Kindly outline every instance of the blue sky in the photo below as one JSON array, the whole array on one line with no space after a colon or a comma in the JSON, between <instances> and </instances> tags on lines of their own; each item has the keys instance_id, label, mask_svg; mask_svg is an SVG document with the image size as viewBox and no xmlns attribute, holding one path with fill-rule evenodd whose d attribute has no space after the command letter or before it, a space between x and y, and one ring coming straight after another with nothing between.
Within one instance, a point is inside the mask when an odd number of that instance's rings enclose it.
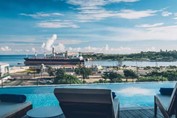
<instances>
[{"instance_id":1,"label":"blue sky","mask_svg":"<svg viewBox=\"0 0 177 118\"><path fill-rule=\"evenodd\" d=\"M1 0L0 7L0 54L33 54L34 52L41 53L49 53L52 47L55 47L56 51L63 51L67 50L71 52L86 51L92 52L115 53L133 53L143 51L159 51L160 49L165 50L177 50L177 13L176 0Z\"/></svg>"}]
</instances>

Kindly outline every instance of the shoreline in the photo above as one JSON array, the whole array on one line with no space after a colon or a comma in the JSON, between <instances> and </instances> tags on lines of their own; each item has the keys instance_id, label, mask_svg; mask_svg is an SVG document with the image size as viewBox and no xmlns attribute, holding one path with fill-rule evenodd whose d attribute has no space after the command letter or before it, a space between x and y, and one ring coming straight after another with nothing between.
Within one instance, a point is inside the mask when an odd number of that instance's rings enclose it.
<instances>
[{"instance_id":1,"label":"shoreline","mask_svg":"<svg viewBox=\"0 0 177 118\"><path fill-rule=\"evenodd\" d=\"M12 66L14 67L10 67L9 73L11 74L16 73L22 72L25 71L31 67L27 66Z\"/></svg>"}]
</instances>

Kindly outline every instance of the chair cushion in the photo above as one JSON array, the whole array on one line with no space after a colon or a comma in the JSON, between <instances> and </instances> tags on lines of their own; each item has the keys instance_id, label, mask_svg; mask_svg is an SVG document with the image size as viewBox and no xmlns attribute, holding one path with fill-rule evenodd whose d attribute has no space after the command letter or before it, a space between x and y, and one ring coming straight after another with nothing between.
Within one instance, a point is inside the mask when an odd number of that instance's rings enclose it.
<instances>
[{"instance_id":1,"label":"chair cushion","mask_svg":"<svg viewBox=\"0 0 177 118\"><path fill-rule=\"evenodd\" d=\"M14 103L0 102L0 118L5 118L23 109L31 105L32 104L28 102L20 103Z\"/></svg>"},{"instance_id":2,"label":"chair cushion","mask_svg":"<svg viewBox=\"0 0 177 118\"><path fill-rule=\"evenodd\" d=\"M170 97L173 91L173 88L160 88L159 93L160 91L161 95L170 95Z\"/></svg>"},{"instance_id":3,"label":"chair cushion","mask_svg":"<svg viewBox=\"0 0 177 118\"><path fill-rule=\"evenodd\" d=\"M155 96L158 98L165 110L168 110L168 108L170 104L170 100L171 96L164 95L158 94Z\"/></svg>"},{"instance_id":4,"label":"chair cushion","mask_svg":"<svg viewBox=\"0 0 177 118\"><path fill-rule=\"evenodd\" d=\"M119 112L119 102L117 98L113 100L113 106L114 110L115 118L118 118Z\"/></svg>"},{"instance_id":5,"label":"chair cushion","mask_svg":"<svg viewBox=\"0 0 177 118\"><path fill-rule=\"evenodd\" d=\"M18 103L22 103L26 101L26 96L24 95L8 94L0 94L0 100L1 102L5 102Z\"/></svg>"}]
</instances>

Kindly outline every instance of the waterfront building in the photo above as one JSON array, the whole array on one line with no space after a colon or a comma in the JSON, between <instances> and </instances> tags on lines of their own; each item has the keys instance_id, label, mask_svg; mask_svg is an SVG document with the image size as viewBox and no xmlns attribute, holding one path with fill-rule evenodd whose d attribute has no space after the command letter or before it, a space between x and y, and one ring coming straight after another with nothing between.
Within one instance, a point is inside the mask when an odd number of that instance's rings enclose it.
<instances>
[{"instance_id":1,"label":"waterfront building","mask_svg":"<svg viewBox=\"0 0 177 118\"><path fill-rule=\"evenodd\" d=\"M0 84L10 78L9 71L9 64L5 63L0 63L0 80L1 78Z\"/></svg>"}]
</instances>

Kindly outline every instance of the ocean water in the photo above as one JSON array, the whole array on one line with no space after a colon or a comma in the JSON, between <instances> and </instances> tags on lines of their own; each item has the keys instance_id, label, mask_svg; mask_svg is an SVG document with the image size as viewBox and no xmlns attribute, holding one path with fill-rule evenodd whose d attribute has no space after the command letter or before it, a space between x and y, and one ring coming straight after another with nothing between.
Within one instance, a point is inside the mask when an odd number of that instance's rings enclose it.
<instances>
[{"instance_id":1,"label":"ocean water","mask_svg":"<svg viewBox=\"0 0 177 118\"><path fill-rule=\"evenodd\" d=\"M0 55L0 62L5 63L9 63L11 67L12 66L17 66L18 64L19 63L23 65L24 63L24 57L25 59L26 55Z\"/></svg>"},{"instance_id":2,"label":"ocean water","mask_svg":"<svg viewBox=\"0 0 177 118\"><path fill-rule=\"evenodd\" d=\"M119 99L120 105L122 108L125 107L153 107L154 103L154 95L158 93L159 93L160 86L161 87L174 87L176 82L148 82L140 83L142 82L138 82L136 83L114 83L106 84L93 84L69 85L64 85L50 86L22 87L14 87L0 88L0 95L1 93L20 94L25 94L27 97L27 101L33 102L32 103L34 108L45 106L58 106L58 102L56 98L53 93L55 87L56 88L95 88L100 89L98 88L106 89L110 89L116 93L116 97Z\"/></svg>"},{"instance_id":3,"label":"ocean water","mask_svg":"<svg viewBox=\"0 0 177 118\"><path fill-rule=\"evenodd\" d=\"M123 60L122 65L131 66L136 66L141 67L152 66L150 67L157 66L168 66L170 65L177 66L177 61L171 62L158 62L142 61L124 61ZM27 57L26 55L0 55L0 62L7 63L9 63L11 67L12 66L16 66L20 64L20 65L24 65L24 58ZM109 66L116 66L118 65L118 61L113 61L103 60L101 61L89 61L85 62L85 65L90 66L94 65ZM29 58L30 57L35 56L33 55L28 55ZM41 56L40 54L39 56Z\"/></svg>"}]
</instances>

